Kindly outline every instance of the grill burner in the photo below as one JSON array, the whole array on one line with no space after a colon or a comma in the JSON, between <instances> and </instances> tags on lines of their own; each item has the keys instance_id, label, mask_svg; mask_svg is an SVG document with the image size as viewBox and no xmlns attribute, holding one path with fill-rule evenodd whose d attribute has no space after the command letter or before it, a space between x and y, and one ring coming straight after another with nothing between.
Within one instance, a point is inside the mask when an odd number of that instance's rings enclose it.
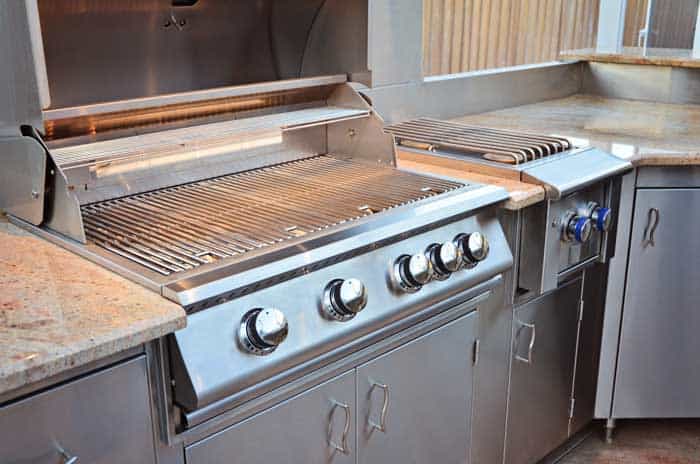
<instances>
[{"instance_id":1,"label":"grill burner","mask_svg":"<svg viewBox=\"0 0 700 464\"><path fill-rule=\"evenodd\" d=\"M502 163L519 164L566 151L573 148L569 141L564 138L537 135L528 133L466 125L427 118L421 118L385 127L385 132L394 136L398 144L410 147L427 149L431 151L440 150L453 150L463 153L476 155L488 160Z\"/></svg>"},{"instance_id":2,"label":"grill burner","mask_svg":"<svg viewBox=\"0 0 700 464\"><path fill-rule=\"evenodd\" d=\"M400 171L390 168L339 159L327 156L318 156L300 160L83 206L82 213L88 241L163 275L184 271L225 258L241 255L252 250L270 246L369 215L462 187L462 184Z\"/></svg>"}]
</instances>

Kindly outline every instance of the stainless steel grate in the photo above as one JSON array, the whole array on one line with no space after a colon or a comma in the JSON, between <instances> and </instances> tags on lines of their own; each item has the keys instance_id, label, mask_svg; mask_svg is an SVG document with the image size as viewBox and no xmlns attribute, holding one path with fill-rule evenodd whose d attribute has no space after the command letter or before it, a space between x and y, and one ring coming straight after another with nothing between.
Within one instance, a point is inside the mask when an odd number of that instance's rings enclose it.
<instances>
[{"instance_id":1,"label":"stainless steel grate","mask_svg":"<svg viewBox=\"0 0 700 464\"><path fill-rule=\"evenodd\" d=\"M421 118L385 127L385 132L393 135L398 144L422 148L430 150L447 149L480 156L488 160L512 164L519 164L561 152L573 148L570 142L564 138L538 135L501 129L493 129L437 120L428 118Z\"/></svg>"},{"instance_id":2,"label":"stainless steel grate","mask_svg":"<svg viewBox=\"0 0 700 464\"><path fill-rule=\"evenodd\" d=\"M82 213L88 240L106 249L163 275L189 270L210 262L239 255L321 230L424 198L462 187L459 183L404 172L391 168L337 159L327 156L314 157L136 195L83 206Z\"/></svg>"}]
</instances>

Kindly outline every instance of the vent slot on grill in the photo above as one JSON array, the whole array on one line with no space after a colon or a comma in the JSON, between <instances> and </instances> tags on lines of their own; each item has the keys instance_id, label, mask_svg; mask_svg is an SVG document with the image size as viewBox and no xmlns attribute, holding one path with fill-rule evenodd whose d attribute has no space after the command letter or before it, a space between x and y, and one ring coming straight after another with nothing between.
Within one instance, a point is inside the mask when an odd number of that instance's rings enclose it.
<instances>
[{"instance_id":1,"label":"vent slot on grill","mask_svg":"<svg viewBox=\"0 0 700 464\"><path fill-rule=\"evenodd\" d=\"M482 158L491 161L510 164L519 164L538 159L568 150L573 148L570 142L564 138L549 136L543 136L522 132L473 126L427 118L420 118L385 127L385 132L393 135L397 144L412 148L418 148L433 151L454 151L459 153Z\"/></svg>"},{"instance_id":2,"label":"vent slot on grill","mask_svg":"<svg viewBox=\"0 0 700 464\"><path fill-rule=\"evenodd\" d=\"M422 199L460 188L463 184L400 171L392 168L338 159L324 155L106 201L82 206L83 221L88 241L162 275L186 271L210 263L313 234L338 225Z\"/></svg>"}]
</instances>

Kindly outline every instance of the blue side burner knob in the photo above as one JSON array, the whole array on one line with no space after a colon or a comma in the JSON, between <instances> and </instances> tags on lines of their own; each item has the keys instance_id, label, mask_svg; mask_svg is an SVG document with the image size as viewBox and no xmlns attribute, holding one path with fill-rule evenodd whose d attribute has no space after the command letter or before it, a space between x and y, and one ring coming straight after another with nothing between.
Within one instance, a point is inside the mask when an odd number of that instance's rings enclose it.
<instances>
[{"instance_id":1,"label":"blue side burner knob","mask_svg":"<svg viewBox=\"0 0 700 464\"><path fill-rule=\"evenodd\" d=\"M612 218L612 213L610 208L597 206L599 207L594 208L592 212L590 217L593 222L594 228L598 231L603 232L607 232L611 226Z\"/></svg>"},{"instance_id":2,"label":"blue side burner knob","mask_svg":"<svg viewBox=\"0 0 700 464\"><path fill-rule=\"evenodd\" d=\"M590 239L593 228L592 221L587 217L569 213L563 222L564 225L562 233L562 239L565 241L575 241L579 243L585 243Z\"/></svg>"}]
</instances>

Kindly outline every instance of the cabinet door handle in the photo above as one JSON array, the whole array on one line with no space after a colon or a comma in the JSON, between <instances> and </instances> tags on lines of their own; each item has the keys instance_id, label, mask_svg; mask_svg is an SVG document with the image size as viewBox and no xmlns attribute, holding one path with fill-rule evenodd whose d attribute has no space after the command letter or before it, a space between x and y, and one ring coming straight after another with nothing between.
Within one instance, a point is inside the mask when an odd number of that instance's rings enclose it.
<instances>
[{"instance_id":1,"label":"cabinet door handle","mask_svg":"<svg viewBox=\"0 0 700 464\"><path fill-rule=\"evenodd\" d=\"M660 212L658 208L650 208L648 212L647 223L643 233L643 238L642 243L643 247L650 246L655 246L655 233L659 223L660 219Z\"/></svg>"},{"instance_id":2,"label":"cabinet door handle","mask_svg":"<svg viewBox=\"0 0 700 464\"><path fill-rule=\"evenodd\" d=\"M531 324L518 321L521 326L518 330L516 334L515 341L515 351L516 349L515 359L522 362L528 364L532 364L532 358L536 337L536 329L535 324ZM520 334L523 328L528 328L531 332L530 340L528 346L528 353L527 358L520 356L517 352L517 347Z\"/></svg>"},{"instance_id":3,"label":"cabinet door handle","mask_svg":"<svg viewBox=\"0 0 700 464\"><path fill-rule=\"evenodd\" d=\"M380 419L378 423L374 421L370 418L368 418L368 422L371 428L372 429L376 429L381 432L386 433L386 418L388 410L389 402L389 389L388 385L375 382L372 382L372 385L370 389L370 395L374 388L378 388L383 390L383 402L380 414Z\"/></svg>"},{"instance_id":4,"label":"cabinet door handle","mask_svg":"<svg viewBox=\"0 0 700 464\"><path fill-rule=\"evenodd\" d=\"M328 429L328 438L330 446L336 450L346 455L350 455L350 450L347 441L351 423L351 413L349 405L332 400L333 406L330 413ZM336 443L332 438L333 434L332 426L334 413L337 408L343 409L345 416L345 425L341 437L340 444Z\"/></svg>"},{"instance_id":5,"label":"cabinet door handle","mask_svg":"<svg viewBox=\"0 0 700 464\"><path fill-rule=\"evenodd\" d=\"M77 464L79 460L80 459L76 456L72 456L63 449L64 448L58 447L58 451L62 458L62 464Z\"/></svg>"}]
</instances>

